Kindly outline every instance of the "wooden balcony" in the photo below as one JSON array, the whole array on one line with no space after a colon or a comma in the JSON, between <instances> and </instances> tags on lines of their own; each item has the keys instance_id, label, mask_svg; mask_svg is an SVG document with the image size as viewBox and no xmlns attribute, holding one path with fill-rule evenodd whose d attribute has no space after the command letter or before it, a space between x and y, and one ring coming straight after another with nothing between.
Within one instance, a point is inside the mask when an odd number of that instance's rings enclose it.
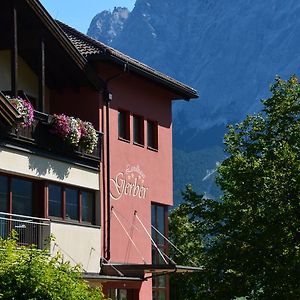
<instances>
[{"instance_id":1,"label":"wooden balcony","mask_svg":"<svg viewBox=\"0 0 300 300\"><path fill-rule=\"evenodd\" d=\"M34 154L60 160L73 162L79 164L95 168L99 168L101 157L101 149L102 135L104 134L98 132L99 137L97 146L91 154L87 154L79 147L74 147L65 142L61 138L51 131L51 124L52 116L41 112L35 111L34 114L34 120L31 126L24 128L19 125L15 127L4 126L0 126L0 145L5 146L15 147L33 152Z\"/></svg>"}]
</instances>

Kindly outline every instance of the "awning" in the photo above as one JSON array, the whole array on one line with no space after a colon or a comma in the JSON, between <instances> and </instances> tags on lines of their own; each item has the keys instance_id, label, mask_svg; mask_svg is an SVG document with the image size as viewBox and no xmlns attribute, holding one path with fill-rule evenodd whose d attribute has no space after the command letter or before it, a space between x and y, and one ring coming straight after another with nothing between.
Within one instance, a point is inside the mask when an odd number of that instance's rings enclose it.
<instances>
[{"instance_id":1,"label":"awning","mask_svg":"<svg viewBox=\"0 0 300 300\"><path fill-rule=\"evenodd\" d=\"M203 267L198 267L184 266L173 264L122 264L106 263L102 265L100 275L111 276L117 277L121 279L125 277L128 278L139 278L143 280L150 277L164 275L172 273L185 273L198 272L203 271ZM149 277L148 274L153 274Z\"/></svg>"}]
</instances>

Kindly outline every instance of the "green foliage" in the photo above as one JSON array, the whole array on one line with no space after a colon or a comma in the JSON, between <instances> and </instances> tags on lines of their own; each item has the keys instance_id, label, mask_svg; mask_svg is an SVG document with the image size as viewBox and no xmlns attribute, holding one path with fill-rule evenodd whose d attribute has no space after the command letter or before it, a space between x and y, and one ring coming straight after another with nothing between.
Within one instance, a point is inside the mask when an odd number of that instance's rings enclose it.
<instances>
[{"instance_id":1,"label":"green foliage","mask_svg":"<svg viewBox=\"0 0 300 300\"><path fill-rule=\"evenodd\" d=\"M32 246L30 247L18 246L16 236L13 236L7 239L0 239L0 299L31 300L83 300L87 299L92 300L96 300L105 299L100 289L91 289L86 282L81 279L80 267L71 267L69 263L64 263L59 256L50 258L47 250L39 250Z\"/></svg>"},{"instance_id":2,"label":"green foliage","mask_svg":"<svg viewBox=\"0 0 300 300\"><path fill-rule=\"evenodd\" d=\"M272 96L263 102L264 108L261 114L249 116L239 124L229 126L229 130L225 137L226 152L230 155L219 167L217 181L223 192L223 196L220 202L205 199L194 194L189 186L184 196L186 202L171 214L171 222L179 222L180 228L171 227L171 237L180 245L187 247L186 254L190 253L205 267L206 273L194 275L193 286L194 297L184 297L180 299L234 299L242 296L248 299L300 299L300 129L300 86L296 77L292 76L287 82L278 77L271 88ZM184 228L190 229L187 239L192 243L199 238L203 244L195 243L195 249L191 252L187 250L192 246L185 246ZM180 257L175 257L181 262Z\"/></svg>"}]
</instances>

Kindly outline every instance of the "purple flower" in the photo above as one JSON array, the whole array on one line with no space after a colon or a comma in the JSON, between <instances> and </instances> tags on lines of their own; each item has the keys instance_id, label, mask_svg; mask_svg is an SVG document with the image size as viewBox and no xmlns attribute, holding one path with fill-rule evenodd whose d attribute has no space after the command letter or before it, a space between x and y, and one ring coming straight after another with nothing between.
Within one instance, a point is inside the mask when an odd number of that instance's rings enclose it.
<instances>
[{"instance_id":1,"label":"purple flower","mask_svg":"<svg viewBox=\"0 0 300 300\"><path fill-rule=\"evenodd\" d=\"M32 105L28 100L20 98L21 97L13 98L7 97L12 105L14 106L19 113L23 120L21 123L20 123L23 128L31 126L34 118L34 110Z\"/></svg>"}]
</instances>

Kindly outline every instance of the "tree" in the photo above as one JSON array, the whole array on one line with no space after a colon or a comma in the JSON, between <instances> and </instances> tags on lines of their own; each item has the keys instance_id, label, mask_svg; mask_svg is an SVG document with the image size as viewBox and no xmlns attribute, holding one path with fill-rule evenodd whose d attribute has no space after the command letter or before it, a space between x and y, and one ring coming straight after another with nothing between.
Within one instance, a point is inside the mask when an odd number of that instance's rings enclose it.
<instances>
[{"instance_id":1,"label":"tree","mask_svg":"<svg viewBox=\"0 0 300 300\"><path fill-rule=\"evenodd\" d=\"M232 299L243 296L249 299L300 299L300 136L300 86L296 77L292 76L288 81L277 78L271 89L271 98L262 101L264 107L260 114L249 116L239 124L229 126L229 130L225 137L225 149L228 156L218 168L217 182L223 191L223 195L220 201L207 200L195 194L189 187L184 195L186 202L171 214L171 224L179 217L192 231L188 236L195 236L202 241L201 247L197 243L197 253L207 272L206 284L197 288L197 299ZM178 234L171 225L171 236L181 244L182 232ZM201 282L203 275L198 274L195 280Z\"/></svg>"},{"instance_id":2,"label":"tree","mask_svg":"<svg viewBox=\"0 0 300 300\"><path fill-rule=\"evenodd\" d=\"M71 267L69 263L63 263L59 256L51 258L47 250L37 250L34 246L28 247L17 245L17 239L14 235L7 239L0 239L0 299L31 300L59 300L63 299L74 300L96 300L105 299L100 289L91 289L86 282L82 281L80 267Z\"/></svg>"}]
</instances>

